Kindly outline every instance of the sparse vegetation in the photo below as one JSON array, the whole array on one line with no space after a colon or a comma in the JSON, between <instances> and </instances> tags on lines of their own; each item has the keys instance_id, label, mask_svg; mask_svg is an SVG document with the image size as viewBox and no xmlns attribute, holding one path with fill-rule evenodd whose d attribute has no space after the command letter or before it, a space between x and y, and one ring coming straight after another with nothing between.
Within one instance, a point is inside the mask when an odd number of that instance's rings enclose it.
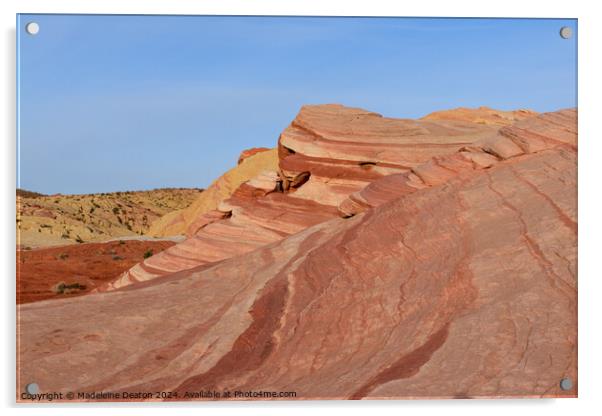
<instances>
[{"instance_id":1,"label":"sparse vegetation","mask_svg":"<svg viewBox=\"0 0 602 416\"><path fill-rule=\"evenodd\" d=\"M118 193L99 193L95 194L36 196L35 198L21 197L17 209L17 225L22 245L36 245L75 243L77 238L81 241L90 242L127 235L145 235L155 221L169 212L187 207L198 197L199 189L170 188L148 191L125 191Z\"/></svg>"},{"instance_id":2,"label":"sparse vegetation","mask_svg":"<svg viewBox=\"0 0 602 416\"><path fill-rule=\"evenodd\" d=\"M26 190L17 188L16 191L16 195L17 197L28 198L37 198L46 196L46 195L36 192Z\"/></svg>"},{"instance_id":3,"label":"sparse vegetation","mask_svg":"<svg viewBox=\"0 0 602 416\"><path fill-rule=\"evenodd\" d=\"M86 289L86 286L79 283L74 283L68 284L64 282L59 282L59 283L55 285L52 289L54 293L59 294L68 294L77 292Z\"/></svg>"},{"instance_id":4,"label":"sparse vegetation","mask_svg":"<svg viewBox=\"0 0 602 416\"><path fill-rule=\"evenodd\" d=\"M152 256L153 254L153 250L150 249L146 251L143 255L144 259L146 259Z\"/></svg>"}]
</instances>

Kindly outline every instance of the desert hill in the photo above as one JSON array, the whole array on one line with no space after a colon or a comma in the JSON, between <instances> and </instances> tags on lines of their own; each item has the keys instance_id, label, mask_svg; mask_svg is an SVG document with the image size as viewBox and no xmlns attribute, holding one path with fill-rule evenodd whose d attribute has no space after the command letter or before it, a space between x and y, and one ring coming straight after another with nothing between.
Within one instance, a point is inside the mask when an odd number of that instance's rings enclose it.
<instances>
[{"instance_id":1,"label":"desert hill","mask_svg":"<svg viewBox=\"0 0 602 416\"><path fill-rule=\"evenodd\" d=\"M449 119L402 120L339 105L305 106L278 139L278 169L264 172L242 184L214 210L197 217L188 227L189 238L135 266L106 288L110 291L67 299L37 302L19 306L18 335L18 392L32 379L45 391L172 391L185 401L186 393L211 390L285 392L295 391L296 399L531 397L577 397L577 200L577 111L572 109L539 115L523 111L501 123L482 123L483 115L462 113ZM559 380L567 377L576 382L571 390L561 390Z\"/></svg>"},{"instance_id":2,"label":"desert hill","mask_svg":"<svg viewBox=\"0 0 602 416\"><path fill-rule=\"evenodd\" d=\"M28 198L34 198L46 196L48 196L40 193L27 190L18 188L16 190L16 195L17 197Z\"/></svg>"},{"instance_id":3,"label":"desert hill","mask_svg":"<svg viewBox=\"0 0 602 416\"><path fill-rule=\"evenodd\" d=\"M146 191L136 191L75 195L52 195L46 196L28 192L17 192L17 245L21 247L34 247L71 244L69 243L104 241L114 238L139 236L147 233L152 223L167 213L188 207L201 193L201 189L189 189L168 188Z\"/></svg>"}]
</instances>

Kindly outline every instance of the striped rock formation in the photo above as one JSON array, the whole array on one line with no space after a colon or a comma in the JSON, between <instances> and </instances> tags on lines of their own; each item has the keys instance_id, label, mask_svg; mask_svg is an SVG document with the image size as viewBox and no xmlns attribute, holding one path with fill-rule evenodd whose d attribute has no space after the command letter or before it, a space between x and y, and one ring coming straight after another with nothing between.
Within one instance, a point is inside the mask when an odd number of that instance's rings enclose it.
<instances>
[{"instance_id":1,"label":"striped rock formation","mask_svg":"<svg viewBox=\"0 0 602 416\"><path fill-rule=\"evenodd\" d=\"M482 106L477 109L465 108L458 108L451 110L446 110L434 112L422 118L422 120L445 120L468 121L480 124L493 125L500 127L508 125L532 116L537 115L537 113L529 110L501 111Z\"/></svg>"},{"instance_id":2,"label":"striped rock formation","mask_svg":"<svg viewBox=\"0 0 602 416\"><path fill-rule=\"evenodd\" d=\"M577 227L576 172L577 162L576 111L566 110L518 123L486 139L464 144L450 155L417 166L423 187L381 203L363 195L372 206L348 218L335 217L247 253L114 291L19 306L18 323L18 392L34 379L43 392L176 392L179 400L203 399L199 391L240 392L234 399L254 398L246 392L294 392L296 399L453 398L486 397L577 397ZM255 217L258 239L268 232ZM570 378L574 384L566 390L561 389L560 380ZM290 195L274 192L274 205ZM261 188L247 184L241 191L252 193ZM268 183L273 176L268 175L257 183Z\"/></svg>"},{"instance_id":3,"label":"striped rock formation","mask_svg":"<svg viewBox=\"0 0 602 416\"><path fill-rule=\"evenodd\" d=\"M105 288L110 290L236 256L274 242L338 215L338 207L351 194L359 191L371 182L395 173L407 173L432 158L454 153L462 148L494 135L502 124L532 117L535 113L529 111L501 112L482 108L474 110L461 109L455 119L433 120L426 118L418 121L387 118L373 112L336 105L303 106L298 115L280 136L278 144L279 171L265 171L236 189L229 199L217 204L216 210L208 212L197 211L197 217L187 222L187 240L135 266ZM484 123L479 120L486 117L494 118L497 123ZM211 187L199 198L207 198L211 193ZM257 155L244 159L244 164Z\"/></svg>"},{"instance_id":4,"label":"striped rock formation","mask_svg":"<svg viewBox=\"0 0 602 416\"><path fill-rule=\"evenodd\" d=\"M148 235L156 237L164 237L185 234L190 224L204 214L216 209L221 202L230 197L240 185L264 171L276 169L278 164L277 149L254 148L242 152L239 158L238 165L218 178L187 208L171 212L152 223Z\"/></svg>"},{"instance_id":5,"label":"striped rock formation","mask_svg":"<svg viewBox=\"0 0 602 416\"><path fill-rule=\"evenodd\" d=\"M541 151L551 146L564 146L576 150L576 109L567 109L530 118L500 129L497 134L479 141L470 146L461 148L457 153L433 158L426 163L412 168L409 172L388 175L371 183L359 191L348 196L339 206L339 210L343 216L347 217L424 188L439 185L446 182L451 178L467 170L487 169L502 161Z\"/></svg>"}]
</instances>

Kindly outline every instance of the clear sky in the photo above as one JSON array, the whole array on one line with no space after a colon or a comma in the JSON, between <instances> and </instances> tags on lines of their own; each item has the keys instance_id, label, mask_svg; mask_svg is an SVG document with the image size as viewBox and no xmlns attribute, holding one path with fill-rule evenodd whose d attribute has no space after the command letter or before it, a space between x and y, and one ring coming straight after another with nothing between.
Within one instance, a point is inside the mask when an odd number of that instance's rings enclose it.
<instances>
[{"instance_id":1,"label":"clear sky","mask_svg":"<svg viewBox=\"0 0 602 416\"><path fill-rule=\"evenodd\" d=\"M45 193L90 193L170 187L206 187L223 172L235 165L241 149L258 146L275 147L279 133L288 125L303 104L336 103L365 108L392 117L419 117L436 110L485 105L500 109L527 108L543 112L576 106L576 20L246 17L23 15L18 20L19 88L19 187ZM24 26L31 21L39 23L40 31L35 37L25 33ZM566 41L558 35L561 26L573 27L574 37Z\"/></svg>"}]
</instances>

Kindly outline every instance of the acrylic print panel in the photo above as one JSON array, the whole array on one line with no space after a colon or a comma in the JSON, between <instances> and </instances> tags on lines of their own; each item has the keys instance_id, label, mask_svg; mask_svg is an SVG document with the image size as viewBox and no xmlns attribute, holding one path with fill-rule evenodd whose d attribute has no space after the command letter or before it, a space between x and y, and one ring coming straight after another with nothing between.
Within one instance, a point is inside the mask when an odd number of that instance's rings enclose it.
<instances>
[{"instance_id":1,"label":"acrylic print panel","mask_svg":"<svg viewBox=\"0 0 602 416\"><path fill-rule=\"evenodd\" d=\"M577 204L576 20L287 17L55 15L19 15L18 40L17 338L17 398L18 402L363 399L577 397Z\"/></svg>"}]
</instances>

